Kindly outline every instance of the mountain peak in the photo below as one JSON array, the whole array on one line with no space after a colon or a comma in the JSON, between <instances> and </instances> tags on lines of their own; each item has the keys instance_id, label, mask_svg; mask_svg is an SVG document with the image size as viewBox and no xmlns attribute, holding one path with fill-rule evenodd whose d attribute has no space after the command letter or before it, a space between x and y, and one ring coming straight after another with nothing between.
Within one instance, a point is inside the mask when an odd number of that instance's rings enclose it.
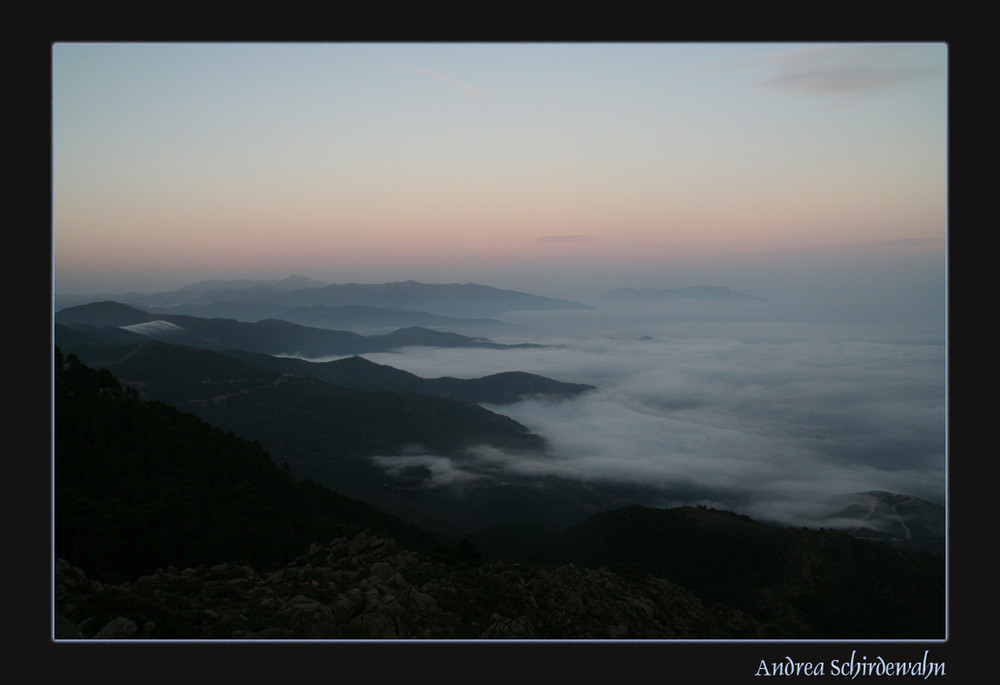
<instances>
[{"instance_id":1,"label":"mountain peak","mask_svg":"<svg viewBox=\"0 0 1000 685\"><path fill-rule=\"evenodd\" d=\"M156 318L147 312L133 306L110 300L66 307L55 314L55 322L62 324L68 324L83 323L95 326L116 326L120 327L144 323Z\"/></svg>"}]
</instances>

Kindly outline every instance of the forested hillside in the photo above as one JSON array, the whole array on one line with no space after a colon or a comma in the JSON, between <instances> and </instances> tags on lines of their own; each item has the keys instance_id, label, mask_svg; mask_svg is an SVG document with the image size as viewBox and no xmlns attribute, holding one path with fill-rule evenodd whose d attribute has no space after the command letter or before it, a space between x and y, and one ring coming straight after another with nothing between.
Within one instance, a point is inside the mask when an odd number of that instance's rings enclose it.
<instances>
[{"instance_id":1,"label":"forested hillside","mask_svg":"<svg viewBox=\"0 0 1000 685\"><path fill-rule=\"evenodd\" d=\"M140 401L134 391L123 387L109 371L87 368L73 354L64 359L56 347L54 385L55 416L54 441L55 553L100 580L119 581L166 566L238 561L261 567L274 567L303 552L310 543L326 541L367 528L429 550L445 541L371 507L307 480L300 482L277 466L260 445L211 426L200 419L156 401Z\"/></svg>"}]
</instances>

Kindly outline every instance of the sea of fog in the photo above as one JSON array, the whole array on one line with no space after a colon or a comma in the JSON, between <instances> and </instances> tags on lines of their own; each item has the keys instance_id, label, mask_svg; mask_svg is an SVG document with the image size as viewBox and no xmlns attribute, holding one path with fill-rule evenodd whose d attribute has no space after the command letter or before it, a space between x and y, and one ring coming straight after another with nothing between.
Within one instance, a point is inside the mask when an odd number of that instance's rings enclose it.
<instances>
[{"instance_id":1,"label":"sea of fog","mask_svg":"<svg viewBox=\"0 0 1000 685\"><path fill-rule=\"evenodd\" d=\"M439 487L456 486L498 469L523 475L542 474L656 487L664 493L657 505L700 504L737 511L755 518L804 525L814 524L825 514L831 496L881 489L944 503L946 487L946 312L942 301L892 301L875 302L854 300L671 301L637 304L601 302L596 309L515 313L501 318L514 325L500 343L543 343L552 347L508 349L409 348L365 357L425 377L476 377L514 369L599 388L569 401L534 399L488 408L511 417L549 440L550 453L532 457L508 455L493 449L481 449L460 462L427 454L424 458ZM391 456L379 462L390 472L398 463Z\"/></svg>"}]
</instances>

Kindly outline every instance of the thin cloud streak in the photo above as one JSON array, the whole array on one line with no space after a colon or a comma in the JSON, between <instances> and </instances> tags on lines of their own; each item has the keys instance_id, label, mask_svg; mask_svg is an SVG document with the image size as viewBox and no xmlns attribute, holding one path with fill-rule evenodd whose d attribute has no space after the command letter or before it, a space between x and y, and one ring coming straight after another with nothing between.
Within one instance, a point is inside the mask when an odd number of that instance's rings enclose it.
<instances>
[{"instance_id":1,"label":"thin cloud streak","mask_svg":"<svg viewBox=\"0 0 1000 685\"><path fill-rule=\"evenodd\" d=\"M717 60L689 68L686 72L695 75L716 75L742 73L762 70L769 73L755 82L760 86L806 95L839 95L876 91L948 77L943 44L869 44L833 43L782 48L778 43L773 50L732 60Z\"/></svg>"},{"instance_id":2,"label":"thin cloud streak","mask_svg":"<svg viewBox=\"0 0 1000 685\"><path fill-rule=\"evenodd\" d=\"M768 62L775 71L774 75L761 81L760 85L806 94L842 94L877 90L944 76L940 66L923 62L921 54L915 50L899 49L909 46L889 45L861 45L834 45L812 46L775 54Z\"/></svg>"},{"instance_id":3,"label":"thin cloud streak","mask_svg":"<svg viewBox=\"0 0 1000 685\"><path fill-rule=\"evenodd\" d=\"M475 97L484 97L485 93L481 90L472 86L455 80L443 74L437 73L421 67L413 67L414 70L431 78L453 85L465 94Z\"/></svg>"}]
</instances>

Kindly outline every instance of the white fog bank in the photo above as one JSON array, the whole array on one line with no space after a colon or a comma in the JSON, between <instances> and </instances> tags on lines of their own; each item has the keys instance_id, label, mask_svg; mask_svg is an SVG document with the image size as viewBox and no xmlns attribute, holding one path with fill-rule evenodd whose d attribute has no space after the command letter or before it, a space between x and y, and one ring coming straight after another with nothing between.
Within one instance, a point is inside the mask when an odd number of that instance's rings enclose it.
<instances>
[{"instance_id":1,"label":"white fog bank","mask_svg":"<svg viewBox=\"0 0 1000 685\"><path fill-rule=\"evenodd\" d=\"M515 419L546 438L552 450L544 457L526 458L485 451L477 456L483 469L662 486L666 505L675 492L698 493L698 501L757 516L795 522L810 515L824 498L851 492L886 489L943 504L946 472L946 351L943 320L824 320L811 310L794 317L791 309L767 303L696 303L684 302L571 312L530 313L507 318L524 326L525 341L543 341L560 347L504 350L414 348L366 357L426 377L471 377L519 369L564 381L594 384L599 390L570 400L554 401L535 399L489 408ZM475 477L475 459L456 465L435 464L440 483Z\"/></svg>"}]
</instances>

